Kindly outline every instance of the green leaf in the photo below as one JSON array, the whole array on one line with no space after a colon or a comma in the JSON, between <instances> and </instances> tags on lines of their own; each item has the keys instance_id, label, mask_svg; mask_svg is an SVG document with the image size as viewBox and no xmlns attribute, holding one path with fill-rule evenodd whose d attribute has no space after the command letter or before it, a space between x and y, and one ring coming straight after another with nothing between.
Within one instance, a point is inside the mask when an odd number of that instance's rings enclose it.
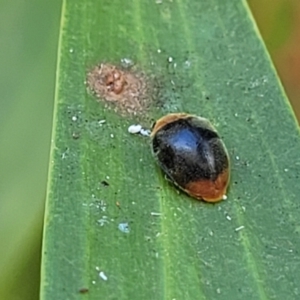
<instances>
[{"instance_id":1,"label":"green leaf","mask_svg":"<svg viewBox=\"0 0 300 300\"><path fill-rule=\"evenodd\" d=\"M299 232L299 196L300 146L299 133L295 118L247 6L244 1L179 1L64 1L63 5L53 133L43 250L41 299L79 299L86 293L93 299L296 299L300 292L298 285L300 279ZM231 160L231 182L227 200L214 205L191 199L166 181L151 155L150 142L147 137L130 135L127 130L128 126L137 122L149 129L152 121L169 112L187 112L208 118L218 130L227 146ZM104 62L120 65L123 58L131 59L138 70L144 72L151 83L150 94L154 101L144 115L134 117L116 112L90 93L85 84L88 72L97 64Z\"/></svg>"}]
</instances>

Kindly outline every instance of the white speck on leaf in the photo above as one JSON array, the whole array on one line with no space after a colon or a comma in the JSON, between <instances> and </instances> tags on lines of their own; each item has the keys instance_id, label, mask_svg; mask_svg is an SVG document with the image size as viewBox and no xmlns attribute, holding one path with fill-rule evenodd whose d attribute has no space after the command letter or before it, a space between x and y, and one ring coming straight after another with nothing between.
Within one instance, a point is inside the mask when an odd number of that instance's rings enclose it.
<instances>
[{"instance_id":1,"label":"white speck on leaf","mask_svg":"<svg viewBox=\"0 0 300 300\"><path fill-rule=\"evenodd\" d=\"M146 129L141 128L143 129L140 130L140 134L143 136L150 136L150 130Z\"/></svg>"},{"instance_id":2,"label":"white speck on leaf","mask_svg":"<svg viewBox=\"0 0 300 300\"><path fill-rule=\"evenodd\" d=\"M134 65L134 63L131 59L127 58L122 58L121 61L122 66L126 68L128 68Z\"/></svg>"},{"instance_id":3,"label":"white speck on leaf","mask_svg":"<svg viewBox=\"0 0 300 300\"><path fill-rule=\"evenodd\" d=\"M124 233L128 233L130 232L129 225L128 223L119 223L118 228L118 229Z\"/></svg>"},{"instance_id":4,"label":"white speck on leaf","mask_svg":"<svg viewBox=\"0 0 300 300\"><path fill-rule=\"evenodd\" d=\"M161 216L162 214L163 213L151 212L151 215L154 216Z\"/></svg>"},{"instance_id":5,"label":"white speck on leaf","mask_svg":"<svg viewBox=\"0 0 300 300\"><path fill-rule=\"evenodd\" d=\"M242 226L235 228L235 230L236 232L241 230L245 228L244 226Z\"/></svg>"},{"instance_id":6,"label":"white speck on leaf","mask_svg":"<svg viewBox=\"0 0 300 300\"><path fill-rule=\"evenodd\" d=\"M187 59L184 63L185 67L189 68L191 66L191 62L188 60Z\"/></svg>"},{"instance_id":7,"label":"white speck on leaf","mask_svg":"<svg viewBox=\"0 0 300 300\"><path fill-rule=\"evenodd\" d=\"M132 134L135 134L140 133L141 129L142 131L142 126L139 124L132 124L134 125L130 125L128 128L128 132Z\"/></svg>"},{"instance_id":8,"label":"white speck on leaf","mask_svg":"<svg viewBox=\"0 0 300 300\"><path fill-rule=\"evenodd\" d=\"M99 276L102 280L107 281L108 279L108 278L102 270L100 273L99 271Z\"/></svg>"},{"instance_id":9,"label":"white speck on leaf","mask_svg":"<svg viewBox=\"0 0 300 300\"><path fill-rule=\"evenodd\" d=\"M107 220L107 216L103 216L101 219L97 220L97 221L100 226L104 226L106 224L110 222Z\"/></svg>"},{"instance_id":10,"label":"white speck on leaf","mask_svg":"<svg viewBox=\"0 0 300 300\"><path fill-rule=\"evenodd\" d=\"M227 220L231 221L232 220L230 216L228 215L226 216Z\"/></svg>"}]
</instances>

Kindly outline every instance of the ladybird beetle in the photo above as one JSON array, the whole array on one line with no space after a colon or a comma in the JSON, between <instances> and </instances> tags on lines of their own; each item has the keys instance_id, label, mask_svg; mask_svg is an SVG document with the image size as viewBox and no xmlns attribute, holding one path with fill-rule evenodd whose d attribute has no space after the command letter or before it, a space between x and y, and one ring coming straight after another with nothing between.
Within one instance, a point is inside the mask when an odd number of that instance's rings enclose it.
<instances>
[{"instance_id":1,"label":"ladybird beetle","mask_svg":"<svg viewBox=\"0 0 300 300\"><path fill-rule=\"evenodd\" d=\"M151 134L152 152L162 170L172 182L185 192L194 198L203 200L209 202L216 202L225 198L225 194L228 186L230 175L228 151L220 138L216 130L207 119L184 113L172 113L161 118L154 123Z\"/></svg>"}]
</instances>

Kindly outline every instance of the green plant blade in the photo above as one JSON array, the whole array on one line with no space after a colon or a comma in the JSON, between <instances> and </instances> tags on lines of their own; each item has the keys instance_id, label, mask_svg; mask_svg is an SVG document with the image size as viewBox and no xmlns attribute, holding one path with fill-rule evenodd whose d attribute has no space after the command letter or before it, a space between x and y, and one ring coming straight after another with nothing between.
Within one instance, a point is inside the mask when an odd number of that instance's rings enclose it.
<instances>
[{"instance_id":1,"label":"green plant blade","mask_svg":"<svg viewBox=\"0 0 300 300\"><path fill-rule=\"evenodd\" d=\"M296 299L300 292L298 288L300 258L298 251L300 245L298 220L299 208L297 201L300 164L299 153L300 147L299 132L292 112L245 2L239 1L157 1L105 1L99 2L89 0L64 2L63 9L52 148L44 234L41 299L80 299L85 293L91 299ZM227 200L215 205L196 201L179 192L166 181L151 156L149 139L127 133L128 126L139 120L143 126L151 127L151 121L166 113L183 111L206 117L215 125L227 146L231 160L232 178ZM159 104L141 119L124 117L107 108L87 91L85 83L87 72L96 64L104 61L119 64L124 57L133 60L138 68L159 79Z\"/></svg>"}]
</instances>

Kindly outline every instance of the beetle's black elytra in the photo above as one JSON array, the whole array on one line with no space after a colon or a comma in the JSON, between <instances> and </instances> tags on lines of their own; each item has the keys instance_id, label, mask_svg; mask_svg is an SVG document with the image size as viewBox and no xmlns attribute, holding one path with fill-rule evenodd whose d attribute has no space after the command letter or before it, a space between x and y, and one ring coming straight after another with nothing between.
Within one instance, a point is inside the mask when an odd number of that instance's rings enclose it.
<instances>
[{"instance_id":1,"label":"beetle's black elytra","mask_svg":"<svg viewBox=\"0 0 300 300\"><path fill-rule=\"evenodd\" d=\"M187 193L195 198L213 202L221 200L226 192L229 180L229 159L226 148L215 129L208 120L195 116L181 113L167 115L163 117L156 122L152 130L151 136L152 140L152 151L159 165L169 178L178 186Z\"/></svg>"}]
</instances>

